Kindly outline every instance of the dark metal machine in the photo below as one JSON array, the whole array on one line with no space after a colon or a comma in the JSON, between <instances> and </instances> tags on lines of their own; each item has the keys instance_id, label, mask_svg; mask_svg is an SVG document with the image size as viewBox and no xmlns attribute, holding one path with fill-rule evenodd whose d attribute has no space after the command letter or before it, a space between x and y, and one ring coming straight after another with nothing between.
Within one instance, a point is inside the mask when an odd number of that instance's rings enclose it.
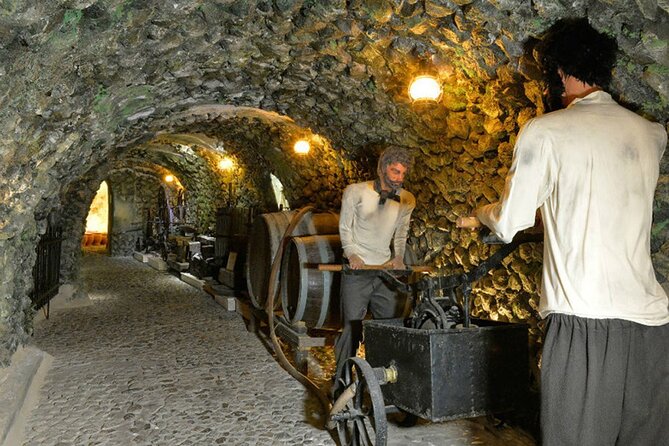
<instances>
[{"instance_id":1,"label":"dark metal machine","mask_svg":"<svg viewBox=\"0 0 669 446\"><path fill-rule=\"evenodd\" d=\"M383 389L384 399L399 408L425 419L438 421L503 412L515 409L525 398L528 385L528 337L526 325L480 320L475 320L476 327L439 329L416 329L404 326L402 320L380 321L367 321L364 326L366 345L366 359L371 367L393 367L398 377L409 379L387 384Z\"/></svg>"},{"instance_id":2,"label":"dark metal machine","mask_svg":"<svg viewBox=\"0 0 669 446\"><path fill-rule=\"evenodd\" d=\"M344 389L334 402L327 427L335 429L341 445L385 445L387 438L387 412L398 411L433 421L442 421L505 412L521 408L529 389L528 325L469 318L469 296L472 283L486 274L522 243L541 240L535 235L522 234L511 243L500 247L497 252L471 272L446 276L428 276L412 284L407 284L387 273L383 273L402 290L415 292L418 296L414 310L408 319L363 321L366 359L348 358L348 365L337 378Z\"/></svg>"}]
</instances>

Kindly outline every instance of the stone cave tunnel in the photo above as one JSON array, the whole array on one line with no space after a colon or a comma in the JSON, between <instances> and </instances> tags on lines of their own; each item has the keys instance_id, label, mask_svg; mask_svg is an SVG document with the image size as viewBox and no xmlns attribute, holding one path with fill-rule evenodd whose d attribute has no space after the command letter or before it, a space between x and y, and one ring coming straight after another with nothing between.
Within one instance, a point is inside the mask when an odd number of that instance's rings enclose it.
<instances>
[{"instance_id":1,"label":"stone cave tunnel","mask_svg":"<svg viewBox=\"0 0 669 446\"><path fill-rule=\"evenodd\" d=\"M535 48L545 30L560 17L587 17L594 28L616 38L619 50L610 91L619 103L669 130L669 2L663 0L249 0L0 0L0 373L1 378L21 373L21 352L34 342L42 324L55 323L59 313L38 320L51 299L61 299L64 311L81 311L77 302L92 301L85 308L106 304L90 297L91 267L129 292L143 282L123 277L126 266L104 266L98 262L131 259L137 268L153 269L168 277L180 277L216 301L237 310L236 317L261 333L266 326L255 314L265 307L276 244L294 214L308 205L325 229L301 232L305 236L321 235L333 252L339 249L336 225L323 216L337 216L346 184L375 179L377 157L389 144L410 149L416 161L404 184L417 197L408 236L409 264L430 266L441 275L471 271L500 248L484 242L478 233L456 227L455 222L478 206L499 200L511 162L516 135L525 122L548 111ZM544 328L538 313L543 243L524 244L472 285L469 305L472 317L499 322L527 324L530 388L536 392ZM52 424L50 437L34 430L41 416L28 417L26 444L89 444L175 444L333 444L330 436L291 425L287 438L198 427L198 436L151 436L147 432L162 425L140 410L127 423L142 415L151 427L120 439L101 427L92 433L60 433ZM658 282L669 291L669 163L664 155L655 194L650 248ZM316 353L292 357L320 364L321 381L328 382L332 373L331 335L326 335ZM414 101L408 94L411 81L429 74L442 89L435 100ZM311 241L294 239L283 265L300 264L299 252ZM55 270L44 271L43 247L57 245ZM7 439L16 416L0 411L2 441ZM531 433L522 439L497 438L498 444L534 444ZM81 329L84 319L66 329L51 329L52 338ZM276 286L300 288L300 279L293 274ZM410 444L403 435L391 430L390 444ZM91 210L97 210L101 226L91 227ZM426 445L433 432L416 434ZM335 252L321 263L342 260ZM477 434L458 444L476 444ZM531 432L533 420L518 423ZM52 283L38 283L43 272Z\"/></svg>"}]
</instances>

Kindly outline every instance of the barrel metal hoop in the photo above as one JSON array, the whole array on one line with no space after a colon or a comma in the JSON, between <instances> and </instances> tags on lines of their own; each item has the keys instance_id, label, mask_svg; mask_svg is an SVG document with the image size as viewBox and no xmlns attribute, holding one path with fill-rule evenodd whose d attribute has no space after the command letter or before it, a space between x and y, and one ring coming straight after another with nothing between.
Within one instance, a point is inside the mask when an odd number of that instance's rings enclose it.
<instances>
[{"instance_id":1,"label":"barrel metal hoop","mask_svg":"<svg viewBox=\"0 0 669 446\"><path fill-rule=\"evenodd\" d=\"M320 309L321 309L317 325L317 327L322 327L327 319L330 309L330 296L333 277L333 273L324 271L322 272L314 272L317 274L322 274L323 280L323 294ZM318 243L318 247L320 258L328 262L334 260L326 248L326 243Z\"/></svg>"},{"instance_id":2,"label":"barrel metal hoop","mask_svg":"<svg viewBox=\"0 0 669 446\"><path fill-rule=\"evenodd\" d=\"M309 269L304 269L302 274L300 274L300 296L297 307L295 310L294 318L290 321L294 322L302 320L305 313L309 287L308 288ZM301 243L293 243L293 246L297 248L298 252L298 259L306 259L307 257L305 245Z\"/></svg>"}]
</instances>

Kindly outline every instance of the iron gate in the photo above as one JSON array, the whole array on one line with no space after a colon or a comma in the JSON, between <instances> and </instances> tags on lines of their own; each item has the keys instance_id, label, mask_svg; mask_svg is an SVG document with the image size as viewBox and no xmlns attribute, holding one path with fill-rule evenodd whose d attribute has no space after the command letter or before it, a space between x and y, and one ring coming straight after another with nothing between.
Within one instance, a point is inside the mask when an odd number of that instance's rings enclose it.
<instances>
[{"instance_id":1,"label":"iron gate","mask_svg":"<svg viewBox=\"0 0 669 446\"><path fill-rule=\"evenodd\" d=\"M32 304L36 310L46 306L45 314L48 319L49 303L50 299L58 293L60 281L60 265L62 234L62 228L49 225L45 234L41 237L36 249L37 257L33 270L34 286L33 292L31 296Z\"/></svg>"}]
</instances>

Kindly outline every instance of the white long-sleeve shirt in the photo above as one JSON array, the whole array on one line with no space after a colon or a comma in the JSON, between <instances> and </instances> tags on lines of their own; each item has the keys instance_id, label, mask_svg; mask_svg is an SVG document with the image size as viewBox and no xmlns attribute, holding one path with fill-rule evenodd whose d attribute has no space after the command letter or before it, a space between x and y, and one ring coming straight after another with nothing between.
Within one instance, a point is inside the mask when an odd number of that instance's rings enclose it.
<instances>
[{"instance_id":1,"label":"white long-sleeve shirt","mask_svg":"<svg viewBox=\"0 0 669 446\"><path fill-rule=\"evenodd\" d=\"M349 258L355 254L361 257L364 262L369 265L381 265L391 259L390 243L393 242L395 256L404 257L411 213L415 207L415 198L411 193L403 189L399 191L400 202L389 199L383 205L379 205L379 194L374 189L374 181L369 181L350 185L345 188L343 195L339 223L340 238L345 257Z\"/></svg>"},{"instance_id":2,"label":"white long-sleeve shirt","mask_svg":"<svg viewBox=\"0 0 669 446\"><path fill-rule=\"evenodd\" d=\"M667 134L661 125L652 123L617 104L607 92L596 91L583 98L573 101L568 108L538 117L528 122L518 136L512 164L500 202L485 206L477 211L478 218L508 243L517 231L533 226L536 208L541 208L545 234L542 291L539 310L542 317L555 312L590 318L619 318L647 325L661 325L669 322L669 299L656 279L650 255L650 235L654 194L659 174L659 163L667 143Z\"/></svg>"}]
</instances>

